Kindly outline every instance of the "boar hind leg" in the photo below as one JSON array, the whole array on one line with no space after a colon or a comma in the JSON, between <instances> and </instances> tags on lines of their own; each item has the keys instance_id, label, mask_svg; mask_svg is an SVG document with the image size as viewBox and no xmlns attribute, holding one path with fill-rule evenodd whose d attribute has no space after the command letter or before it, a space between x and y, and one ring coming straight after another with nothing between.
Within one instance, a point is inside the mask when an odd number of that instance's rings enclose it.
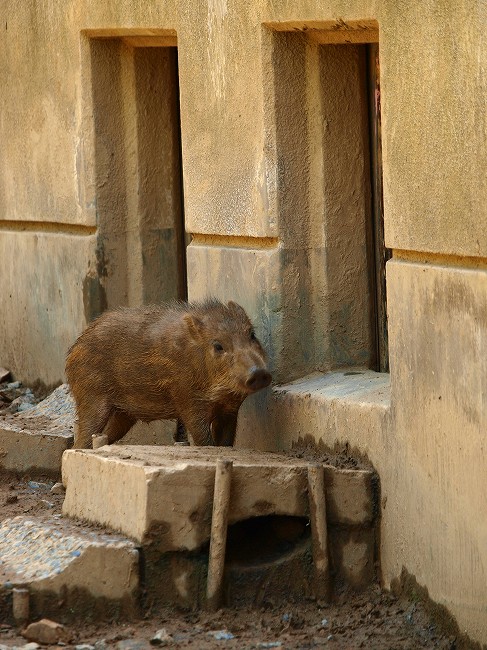
<instances>
[{"instance_id":1,"label":"boar hind leg","mask_svg":"<svg viewBox=\"0 0 487 650\"><path fill-rule=\"evenodd\" d=\"M83 404L79 405L77 410L78 416L77 428L75 428L74 441L73 448L84 449L92 448L92 435L101 435L109 418L110 410L109 403L93 401L87 406Z\"/></svg>"},{"instance_id":2,"label":"boar hind leg","mask_svg":"<svg viewBox=\"0 0 487 650\"><path fill-rule=\"evenodd\" d=\"M220 415L213 420L211 430L214 443L217 446L233 446L236 433L237 423L237 414L227 414Z\"/></svg>"},{"instance_id":3,"label":"boar hind leg","mask_svg":"<svg viewBox=\"0 0 487 650\"><path fill-rule=\"evenodd\" d=\"M114 411L110 416L106 425L102 433L107 436L109 445L116 442L125 436L125 435L135 423L136 419L121 411Z\"/></svg>"}]
</instances>

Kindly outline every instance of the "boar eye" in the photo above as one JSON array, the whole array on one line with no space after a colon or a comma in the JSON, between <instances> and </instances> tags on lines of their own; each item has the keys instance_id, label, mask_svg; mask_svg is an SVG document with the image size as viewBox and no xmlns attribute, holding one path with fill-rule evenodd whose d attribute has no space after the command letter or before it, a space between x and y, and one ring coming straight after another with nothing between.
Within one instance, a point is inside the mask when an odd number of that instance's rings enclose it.
<instances>
[{"instance_id":1,"label":"boar eye","mask_svg":"<svg viewBox=\"0 0 487 650\"><path fill-rule=\"evenodd\" d=\"M213 342L213 346L215 351L218 352L223 352L224 349L222 345L218 341L214 341L216 342Z\"/></svg>"},{"instance_id":2,"label":"boar eye","mask_svg":"<svg viewBox=\"0 0 487 650\"><path fill-rule=\"evenodd\" d=\"M253 341L257 341L257 338L255 332L252 330L250 334L250 339Z\"/></svg>"}]
</instances>

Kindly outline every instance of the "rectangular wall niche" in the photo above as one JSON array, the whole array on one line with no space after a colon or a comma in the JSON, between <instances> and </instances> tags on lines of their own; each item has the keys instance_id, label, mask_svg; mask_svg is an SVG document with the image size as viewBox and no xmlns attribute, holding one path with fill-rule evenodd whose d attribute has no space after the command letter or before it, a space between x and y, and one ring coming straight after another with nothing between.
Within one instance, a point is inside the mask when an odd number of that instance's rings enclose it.
<instances>
[{"instance_id":1,"label":"rectangular wall niche","mask_svg":"<svg viewBox=\"0 0 487 650\"><path fill-rule=\"evenodd\" d=\"M187 297L181 162L181 150L177 48L155 46L133 46L131 39L113 38L91 38L89 42L91 70L91 98L94 127L95 176L98 225L98 263L109 309L123 304L133 306ZM140 43L156 45L161 41L144 38Z\"/></svg>"},{"instance_id":2,"label":"rectangular wall niche","mask_svg":"<svg viewBox=\"0 0 487 650\"><path fill-rule=\"evenodd\" d=\"M378 45L373 43L329 44L317 34L274 32L272 38L273 99L275 108L280 228L284 251L284 277L295 278L286 295L288 330L295 335L287 344L300 351L300 374L317 370L325 371L345 367L365 367L380 371L388 371L387 327L385 281L385 263L389 254L384 245L382 199L382 168L380 138L380 101ZM289 374L297 374L293 368Z\"/></svg>"}]
</instances>

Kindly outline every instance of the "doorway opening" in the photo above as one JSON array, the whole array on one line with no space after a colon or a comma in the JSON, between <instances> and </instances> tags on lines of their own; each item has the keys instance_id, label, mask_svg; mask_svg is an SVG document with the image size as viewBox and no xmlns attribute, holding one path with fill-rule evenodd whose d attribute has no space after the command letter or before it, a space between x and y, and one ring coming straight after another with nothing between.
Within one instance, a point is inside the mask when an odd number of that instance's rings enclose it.
<instances>
[{"instance_id":1,"label":"doorway opening","mask_svg":"<svg viewBox=\"0 0 487 650\"><path fill-rule=\"evenodd\" d=\"M288 349L295 351L292 367L286 372L290 379L316 371L324 372L347 367L367 368L382 372L388 372L387 310L385 265L391 254L385 247L383 210L379 51L377 29L346 29L339 26L336 30L278 31L283 27L272 25L271 42L273 81L272 93L276 135L276 155L278 162L278 195L280 236L283 247L283 276L291 278L287 302L291 307L285 315Z\"/></svg>"},{"instance_id":2,"label":"doorway opening","mask_svg":"<svg viewBox=\"0 0 487 650\"><path fill-rule=\"evenodd\" d=\"M94 174L97 220L97 274L106 296L105 307L136 306L187 298L186 247L184 220L179 97L178 56L174 39L145 36L121 37L98 37L89 39L91 90L95 167Z\"/></svg>"}]
</instances>

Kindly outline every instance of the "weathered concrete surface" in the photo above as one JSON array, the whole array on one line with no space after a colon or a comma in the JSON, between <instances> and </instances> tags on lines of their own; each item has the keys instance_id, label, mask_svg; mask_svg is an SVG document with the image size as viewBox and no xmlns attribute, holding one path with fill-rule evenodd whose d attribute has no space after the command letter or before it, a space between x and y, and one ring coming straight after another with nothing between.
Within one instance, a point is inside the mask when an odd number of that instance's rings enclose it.
<instances>
[{"instance_id":1,"label":"weathered concrete surface","mask_svg":"<svg viewBox=\"0 0 487 650\"><path fill-rule=\"evenodd\" d=\"M119 536L81 529L61 519L52 519L44 521L36 521L26 517L17 517L3 521L0 525L0 576L5 589L11 586L26 586L34 597L38 594L57 594L58 598L67 591L78 591L86 593L95 598L103 598L109 601L120 601L134 598L139 584L139 555L134 543Z\"/></svg>"},{"instance_id":2,"label":"weathered concrete surface","mask_svg":"<svg viewBox=\"0 0 487 650\"><path fill-rule=\"evenodd\" d=\"M325 46L303 36L282 34L302 30L345 35L356 28L380 34L386 224L389 246L468 255L487 255L481 208L486 189L481 157L470 152L479 151L485 115L477 108L483 105L486 91L480 73L483 50L476 54L486 10L471 0L454 11L448 8L448 30L440 17L446 3L405 10L368 0L358 0L344 7L341 0L278 5L238 2L229 9L206 3L164 3L163 7L97 4L87 0L37 13L29 1L20 9L10 2L6 9L7 28L0 55L10 65L4 67L2 140L7 143L3 155L0 218L7 226L1 238L10 238L18 222L52 225L43 233L53 253L38 266L41 286L49 287L48 269L54 259L67 254L80 240L67 230L60 238L53 224L95 227L98 206L104 240L93 236L84 259L69 265L76 278L59 277L64 307L75 306L78 317L68 326L59 313L48 314L51 331L65 331L70 343L83 326L80 286L87 277L110 293L109 306L141 298L142 265L136 259L126 279L126 256L142 250L137 221L129 227L129 239L114 236L137 203L133 170L139 168L137 159L152 160L152 149L144 133L137 133L132 110L136 75L124 37L165 33L178 36L187 228L198 234L282 239L290 250L303 250L303 256L287 270L302 282L311 267L319 304L321 290L330 284L319 273L334 274L332 239L333 216L346 230L349 255L337 257L358 283L364 282L363 255L358 253L364 218L358 130L350 124L337 147L338 131L319 130L331 123L321 102L335 86L322 61ZM108 124L104 138L96 145L93 74L95 84L118 85L121 115ZM64 344L55 364L26 338L18 347L40 359L37 371L26 354L20 354L11 365L15 373L34 379L52 374L55 380L62 379ZM88 36L116 35L126 51L111 75L91 57ZM298 75L275 75L287 52L300 51ZM53 33L63 34L63 56L53 66L49 50ZM476 99L469 104L467 120L458 88L466 88ZM96 176L113 154L118 162L107 177ZM365 317L356 323L357 343L367 337ZM284 104L297 77L301 89L289 107ZM419 92L422 73L432 91L427 99ZM17 320L26 303L19 295L13 303ZM431 79L427 52L440 62ZM350 97L342 114L352 120L354 100ZM342 300L329 303L354 308L345 290ZM346 172L333 181L331 161ZM462 51L461 65L453 65L456 46ZM28 310L31 323L44 301ZM449 130L459 122L463 130L449 138ZM278 126L280 111L287 116L285 127ZM403 112L404 96L415 111ZM5 298L11 294L9 282L1 288ZM15 110L17 96L22 96L22 112ZM11 245L2 259L15 259ZM418 134L429 133L427 149ZM427 212L429 219L417 219L418 210ZM32 66L30 50L36 49L36 66ZM366 355L368 349L357 347L353 353ZM113 207L110 223L101 222ZM33 234L13 233L27 241ZM19 34L29 35L19 48ZM449 181L438 186L435 175ZM218 293L219 281L208 289ZM345 203L338 212L336 197ZM79 30L85 30L80 48ZM300 309L302 319L309 310Z\"/></svg>"},{"instance_id":3,"label":"weathered concrete surface","mask_svg":"<svg viewBox=\"0 0 487 650\"><path fill-rule=\"evenodd\" d=\"M177 72L175 48L132 48L119 40L91 42L79 29L96 28L98 8L70 2L37 12L35 3L28 2L19 9L8 1L4 13L7 37L0 45L0 59L10 63L2 67L0 80L11 100L1 99L2 121L0 130L5 143L0 159L0 257L3 271L0 292L0 349L3 363L27 384L39 380L50 386L63 381L65 353L86 324L108 307L185 297L185 278L182 256L183 246ZM171 19L174 33L175 8L166 5L158 10L126 8L122 13L145 22L149 16L158 21ZM64 53L53 63L51 45L55 37ZM29 322L29 331L16 327L20 321ZM22 111L16 107L17 97L22 97Z\"/></svg>"},{"instance_id":4,"label":"weathered concrete surface","mask_svg":"<svg viewBox=\"0 0 487 650\"><path fill-rule=\"evenodd\" d=\"M487 18L487 5L472 0L453 6L447 2L435 0L406 7L383 3L384 15L381 21L381 83L383 90L383 140L385 225L387 245L394 248L469 256L487 257L487 236L485 207L487 192L485 133L487 125L487 117L483 107L487 99L485 29ZM428 93L420 89L428 86ZM436 62L433 70L430 61Z\"/></svg>"},{"instance_id":5,"label":"weathered concrete surface","mask_svg":"<svg viewBox=\"0 0 487 650\"><path fill-rule=\"evenodd\" d=\"M308 516L307 481L307 462L280 455L227 448L129 447L107 446L96 450L68 450L63 457L63 479L66 489L63 511L65 515L103 524L120 531L142 543L153 539L160 552L197 549L209 539L216 458L226 458L234 460L229 517L230 524L249 518L268 515ZM328 522L335 524L369 526L374 520L374 474L369 471L340 470L326 465L325 472Z\"/></svg>"},{"instance_id":6,"label":"weathered concrete surface","mask_svg":"<svg viewBox=\"0 0 487 650\"><path fill-rule=\"evenodd\" d=\"M87 67L79 65L84 53L85 37L80 38L80 30L120 26L126 23L133 25L163 25L169 29L176 27L176 6L172 2L150 6L128 2L103 5L87 0L82 2L54 3L40 12L36 10L36 2L29 0L20 6L8 0L3 9L7 27L0 48L0 58L13 64L10 68L3 67L1 80L6 92L2 97L2 114L6 117L0 128L5 145L2 151L2 168L0 200L1 219L45 221L96 225L96 202L94 194L94 171L90 148L92 144L90 125L84 122L83 85ZM52 44L56 40L62 48L63 56L52 58Z\"/></svg>"},{"instance_id":7,"label":"weathered concrete surface","mask_svg":"<svg viewBox=\"0 0 487 650\"><path fill-rule=\"evenodd\" d=\"M84 290L84 279L94 277L96 265L95 247L96 239L90 231L84 232L56 233L39 229L35 232L3 228L0 215L0 258L2 262L2 279L0 291L0 351L1 363L26 384L39 380L48 386L57 385L63 380L65 357L67 350L85 324L85 307L92 300L93 288L91 280L87 281L91 288ZM8 218L8 213L2 218Z\"/></svg>"},{"instance_id":8,"label":"weathered concrete surface","mask_svg":"<svg viewBox=\"0 0 487 650\"><path fill-rule=\"evenodd\" d=\"M61 385L50 396L29 410L0 418L0 467L8 470L23 471L35 470L56 473L60 471L62 455L65 450L72 446L73 440L74 412L74 404L67 385Z\"/></svg>"},{"instance_id":9,"label":"weathered concrete surface","mask_svg":"<svg viewBox=\"0 0 487 650\"><path fill-rule=\"evenodd\" d=\"M264 98L272 130L268 148L279 160L277 177L267 176L267 185L279 198L279 206L269 202L269 220L273 220L272 210L276 210L278 233L271 228L265 237L249 237L251 226L245 220L245 229L236 214L228 225L222 224L220 212L212 224L203 223L202 214L213 214L208 210L198 212L198 224L189 226L196 233L188 250L189 296L202 298L212 286L221 297L234 294L262 326L264 344L269 340L269 351L276 383L286 382L319 369L323 371L350 365L370 365L373 356L370 310L371 300L367 262L367 225L370 219L366 149L366 121L364 117L365 60L363 48L336 46L325 48L311 42L300 33L263 31L260 47L265 51L267 79L264 88ZM221 237L231 225L233 237ZM206 231L212 226L218 234L216 238Z\"/></svg>"},{"instance_id":10,"label":"weathered concrete surface","mask_svg":"<svg viewBox=\"0 0 487 650\"><path fill-rule=\"evenodd\" d=\"M272 397L263 410L265 418L246 421L247 413L242 412L240 442L266 448L286 449L305 440L331 448L348 443L372 462L381 479L381 527L380 552L382 579L388 587L401 575L403 568L427 589L433 600L446 606L455 617L462 629L478 640L486 638L487 618L483 604L487 599L485 570L487 545L484 519L478 516L486 499L484 476L487 470L484 453L483 434L485 427L484 390L486 331L484 313L487 309L487 276L484 269L453 268L401 261L388 262L389 322L391 375L334 373L313 375L272 390ZM355 556L358 548L348 551ZM432 550L425 556L424 547Z\"/></svg>"},{"instance_id":11,"label":"weathered concrete surface","mask_svg":"<svg viewBox=\"0 0 487 650\"><path fill-rule=\"evenodd\" d=\"M282 294L277 272L279 265L279 251L275 242L266 244L264 248L254 248L250 239L247 247L243 246L234 247L192 243L188 246L187 253L188 276L193 279L188 288L188 300L202 300L208 296L208 287L219 285L219 294L222 301L233 300L244 307L255 326L257 336L268 354L271 371L279 365L279 359L283 353L282 348L278 347L282 328ZM249 285L245 278L252 278L252 289L253 297L250 301Z\"/></svg>"},{"instance_id":12,"label":"weathered concrete surface","mask_svg":"<svg viewBox=\"0 0 487 650\"><path fill-rule=\"evenodd\" d=\"M487 361L487 274L485 270L470 270L400 262L389 263L388 276L392 406L394 422L394 441L390 441L386 455L377 448L372 457L381 477L381 484L388 497L383 511L382 546L383 571L387 583L400 574L403 567L422 585L426 586L432 599L446 606L457 619L461 628L477 639L487 640L487 520L483 515L487 498L487 461L485 435L487 427L486 393Z\"/></svg>"}]
</instances>

